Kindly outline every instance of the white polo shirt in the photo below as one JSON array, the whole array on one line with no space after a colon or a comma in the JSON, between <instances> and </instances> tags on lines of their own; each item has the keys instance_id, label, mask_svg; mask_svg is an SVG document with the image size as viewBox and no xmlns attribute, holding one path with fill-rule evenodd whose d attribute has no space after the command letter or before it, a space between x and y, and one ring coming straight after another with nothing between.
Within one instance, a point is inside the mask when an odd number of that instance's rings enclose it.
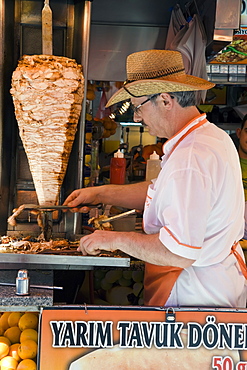
<instances>
[{"instance_id":1,"label":"white polo shirt","mask_svg":"<svg viewBox=\"0 0 247 370\"><path fill-rule=\"evenodd\" d=\"M243 237L244 229L244 195L238 153L229 135L213 124L207 121L203 125L191 132L173 149L177 142L189 129L205 119L205 113L186 125L180 132L165 143L161 171L158 177L149 188L144 214L144 229L147 234L159 233L159 237L162 243L173 253L186 258L195 260L192 266L182 271L165 306L199 306L246 307L246 295L245 280L234 255L230 254L233 243ZM241 247L239 245L237 251L243 256Z\"/></svg>"}]
</instances>

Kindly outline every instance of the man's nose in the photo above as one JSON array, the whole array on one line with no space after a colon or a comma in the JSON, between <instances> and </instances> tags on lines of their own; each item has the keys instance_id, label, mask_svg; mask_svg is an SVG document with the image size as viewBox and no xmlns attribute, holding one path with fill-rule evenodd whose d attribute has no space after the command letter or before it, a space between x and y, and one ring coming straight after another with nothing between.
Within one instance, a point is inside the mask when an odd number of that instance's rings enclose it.
<instances>
[{"instance_id":1,"label":"man's nose","mask_svg":"<svg viewBox=\"0 0 247 370\"><path fill-rule=\"evenodd\" d=\"M138 123L142 122L142 119L140 115L141 114L135 113L134 112L133 117L134 122L138 122Z\"/></svg>"}]
</instances>

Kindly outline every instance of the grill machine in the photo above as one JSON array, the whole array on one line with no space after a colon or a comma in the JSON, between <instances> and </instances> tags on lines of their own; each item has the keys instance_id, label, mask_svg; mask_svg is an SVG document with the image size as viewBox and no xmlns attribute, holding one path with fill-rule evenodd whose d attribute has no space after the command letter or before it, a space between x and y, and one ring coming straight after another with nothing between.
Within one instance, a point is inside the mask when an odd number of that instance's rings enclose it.
<instances>
[{"instance_id":1,"label":"grill machine","mask_svg":"<svg viewBox=\"0 0 247 370\"><path fill-rule=\"evenodd\" d=\"M38 236L41 230L37 224L36 217L26 210L18 218L18 223L15 228L7 224L7 218L12 214L12 210L23 204L38 204L37 198L25 151L20 140L11 96L9 92L12 73L16 67L18 59L23 55L42 54L42 21L41 17L44 4L44 0L34 1L15 0L11 1L1 0L0 18L1 26L0 31L3 42L0 50L1 76L2 85L1 90L1 128L0 143L1 147L0 192L0 234L5 235L29 235ZM72 58L82 65L85 82L84 90L86 95L89 35L90 29L91 1L84 1L50 0L53 17L53 54ZM83 99L82 112L67 171L60 194L60 203L74 189L83 186L84 135L85 115L87 108L87 99ZM68 238L81 233L82 215L74 215L69 212L65 214L60 211L55 211L52 216L54 236ZM14 27L10 26L14 23Z\"/></svg>"},{"instance_id":2,"label":"grill machine","mask_svg":"<svg viewBox=\"0 0 247 370\"><path fill-rule=\"evenodd\" d=\"M1 151L0 162L0 235L4 235L22 237L28 235L38 237L41 231L36 219L28 209L21 213L15 227L7 225L7 220L13 210L23 204L38 204L37 197L27 159L19 134L10 90L12 73L16 68L18 60L24 55L39 55L43 53L42 46L42 11L44 4L48 4L50 0L1 0L0 5L0 35L2 42L0 48L0 82L1 86L0 93L0 145ZM64 286L63 297L58 297L58 301L73 303L77 290L82 282L83 276L82 270L91 270L96 266L116 266L120 267L129 266L129 258L95 257L75 255L1 253L0 271L11 270L14 279L18 268L27 268L31 270L50 270L55 276L54 285ZM91 1L77 0L72 1L64 0L51 0L50 4L53 15L53 54L57 56L63 56L74 59L83 66L83 74L85 79L84 96L86 96L87 85L89 37L91 13ZM84 144L85 118L88 107L85 97L82 104L82 111L65 178L61 190L59 204L75 189L83 187ZM52 215L53 231L53 238L78 239L82 231L82 215L69 212L54 211Z\"/></svg>"}]
</instances>

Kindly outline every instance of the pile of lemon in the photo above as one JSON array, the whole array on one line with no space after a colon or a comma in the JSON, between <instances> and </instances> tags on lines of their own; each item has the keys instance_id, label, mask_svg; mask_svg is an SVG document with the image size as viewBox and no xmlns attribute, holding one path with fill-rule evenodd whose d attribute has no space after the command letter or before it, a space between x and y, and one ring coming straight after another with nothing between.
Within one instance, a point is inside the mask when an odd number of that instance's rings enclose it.
<instances>
[{"instance_id":1,"label":"pile of lemon","mask_svg":"<svg viewBox=\"0 0 247 370\"><path fill-rule=\"evenodd\" d=\"M0 370L36 370L37 366L36 364L37 360L38 342L38 327L39 313L33 312L2 312L0 315Z\"/></svg>"}]
</instances>

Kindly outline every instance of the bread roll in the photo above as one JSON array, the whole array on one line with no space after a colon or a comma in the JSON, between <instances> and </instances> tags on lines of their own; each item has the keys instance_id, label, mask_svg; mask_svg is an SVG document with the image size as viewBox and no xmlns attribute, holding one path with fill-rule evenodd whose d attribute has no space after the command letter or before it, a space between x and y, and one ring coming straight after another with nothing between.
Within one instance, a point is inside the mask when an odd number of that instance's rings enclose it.
<instances>
[{"instance_id":1,"label":"bread roll","mask_svg":"<svg viewBox=\"0 0 247 370\"><path fill-rule=\"evenodd\" d=\"M89 353L75 361L70 365L69 370L90 370L94 369L107 370L131 370L135 369L142 370L151 370L162 369L167 370L174 369L193 370L191 369L212 370L212 360L213 356L230 356L235 364L239 361L239 355L238 351L231 351L227 349L223 350L217 349L209 350L202 346L197 349L186 349L187 335L186 330L181 331L181 337L184 343L185 348L181 349L158 349L155 347L149 348L131 348L121 349L118 345L111 349L99 349Z\"/></svg>"}]
</instances>

